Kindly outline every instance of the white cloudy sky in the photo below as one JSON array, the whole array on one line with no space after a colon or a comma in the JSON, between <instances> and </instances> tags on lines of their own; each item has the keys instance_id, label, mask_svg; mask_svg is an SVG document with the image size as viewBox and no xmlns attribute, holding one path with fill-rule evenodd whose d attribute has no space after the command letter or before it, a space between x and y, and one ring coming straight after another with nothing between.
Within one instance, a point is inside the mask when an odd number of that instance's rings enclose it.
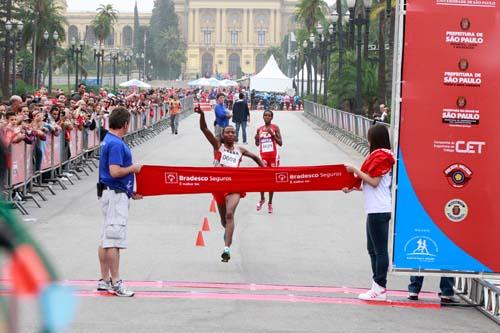
<instances>
[{"instance_id":1,"label":"white cloudy sky","mask_svg":"<svg viewBox=\"0 0 500 333\"><path fill-rule=\"evenodd\" d=\"M121 12L133 12L135 0L67 0L68 7L68 11L95 11L95 9L99 7L100 4L113 4L114 8ZM139 11L151 11L153 7L154 0L138 0L138 7ZM327 3L331 4L335 0L327 0ZM231 1L233 0L226 0Z\"/></svg>"}]
</instances>

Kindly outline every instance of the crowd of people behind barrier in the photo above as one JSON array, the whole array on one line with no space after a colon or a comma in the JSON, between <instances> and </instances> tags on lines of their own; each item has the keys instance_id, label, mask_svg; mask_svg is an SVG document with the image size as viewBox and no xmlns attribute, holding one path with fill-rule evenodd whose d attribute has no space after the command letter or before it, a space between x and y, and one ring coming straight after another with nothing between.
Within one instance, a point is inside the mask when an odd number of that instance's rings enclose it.
<instances>
[{"instance_id":1,"label":"crowd of people behind barrier","mask_svg":"<svg viewBox=\"0 0 500 333\"><path fill-rule=\"evenodd\" d=\"M66 96L62 90L57 90L50 94L43 87L33 95L11 96L9 101L0 104L0 138L10 151L10 170L6 184L11 188L22 185L37 172L53 171L55 167L64 166L70 161L97 148L105 133L109 114L118 106L125 106L132 114L129 133L133 133L151 126L167 116L171 105L175 105L178 113L178 102L193 93L188 89L152 89L145 91L131 89L113 94L102 88L97 91L87 91L86 85L82 83L74 93Z\"/></svg>"}]
</instances>

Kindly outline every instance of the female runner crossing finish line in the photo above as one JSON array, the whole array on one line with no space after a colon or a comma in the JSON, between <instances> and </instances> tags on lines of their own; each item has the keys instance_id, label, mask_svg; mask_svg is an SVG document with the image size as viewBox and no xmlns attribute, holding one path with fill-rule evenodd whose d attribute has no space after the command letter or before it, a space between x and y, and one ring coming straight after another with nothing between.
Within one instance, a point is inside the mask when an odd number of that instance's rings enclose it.
<instances>
[{"instance_id":1,"label":"female runner crossing finish line","mask_svg":"<svg viewBox=\"0 0 500 333\"><path fill-rule=\"evenodd\" d=\"M273 118L273 112L267 109L263 114L264 125L258 128L255 137L255 143L259 148L261 159L267 167L279 167L279 154L277 144L281 147L283 143L281 133L279 127L271 122ZM272 214L273 210L272 204L274 192L269 192L268 213ZM261 192L261 200L257 203L256 210L260 211L265 202L264 192Z\"/></svg>"},{"instance_id":2,"label":"female runner crossing finish line","mask_svg":"<svg viewBox=\"0 0 500 333\"><path fill-rule=\"evenodd\" d=\"M222 130L221 141L217 139L207 126L204 113L199 106L193 110L201 116L199 121L200 129L212 146L214 150L214 166L220 167L238 168L244 155L254 160L259 166L264 167L264 165L260 158L246 149L235 145L235 128L231 126L227 126ZM230 248L232 241L235 226L234 219L235 212L241 198L245 197L247 193L226 193L221 192L217 193L213 193L214 198L218 206L218 210L221 218L221 223L225 230L224 238L225 242L225 246L221 256L223 262L228 262L230 258Z\"/></svg>"}]
</instances>

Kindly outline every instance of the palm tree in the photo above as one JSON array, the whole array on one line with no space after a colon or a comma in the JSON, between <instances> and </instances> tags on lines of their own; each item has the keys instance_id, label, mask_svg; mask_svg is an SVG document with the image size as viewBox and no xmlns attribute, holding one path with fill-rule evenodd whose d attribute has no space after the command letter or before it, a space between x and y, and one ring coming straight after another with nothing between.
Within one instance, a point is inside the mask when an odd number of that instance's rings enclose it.
<instances>
[{"instance_id":1,"label":"palm tree","mask_svg":"<svg viewBox=\"0 0 500 333\"><path fill-rule=\"evenodd\" d=\"M307 31L309 33L313 31L318 21L322 19L329 10L329 8L326 2L322 0L301 0L297 7L296 17L298 22L303 24Z\"/></svg>"},{"instance_id":2,"label":"palm tree","mask_svg":"<svg viewBox=\"0 0 500 333\"><path fill-rule=\"evenodd\" d=\"M113 5L109 4L101 4L97 10L97 14L91 23L91 26L94 31L95 35L99 41L101 47L103 45L105 40L110 36L113 30L114 25L117 21L117 17L118 11L113 8Z\"/></svg>"},{"instance_id":3,"label":"palm tree","mask_svg":"<svg viewBox=\"0 0 500 333\"><path fill-rule=\"evenodd\" d=\"M37 70L33 74L33 83L37 83L39 72L48 57L49 50L43 37L45 31L52 35L54 31L58 32L59 38L57 42L61 42L65 40L65 34L64 25L66 21L62 14L62 7L58 6L54 0L25 0L22 5L24 26L22 40L23 45L31 43L34 60Z\"/></svg>"}]
</instances>

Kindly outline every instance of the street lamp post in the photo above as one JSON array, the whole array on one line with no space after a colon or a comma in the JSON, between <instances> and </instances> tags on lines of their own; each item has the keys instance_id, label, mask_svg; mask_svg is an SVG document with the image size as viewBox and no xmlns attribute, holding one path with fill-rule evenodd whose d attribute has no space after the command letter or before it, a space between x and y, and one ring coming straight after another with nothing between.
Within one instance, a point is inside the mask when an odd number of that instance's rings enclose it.
<instances>
[{"instance_id":1,"label":"street lamp post","mask_svg":"<svg viewBox=\"0 0 500 333\"><path fill-rule=\"evenodd\" d=\"M356 0L347 0L347 4L349 12L349 31L347 47L350 49L354 49L355 47L354 43L355 35L355 10Z\"/></svg>"},{"instance_id":2,"label":"street lamp post","mask_svg":"<svg viewBox=\"0 0 500 333\"><path fill-rule=\"evenodd\" d=\"M370 20L369 18L372 5L372 0L362 0L364 1L365 13L365 25L364 46L364 60L366 61L368 60L369 52L368 48L369 40L369 36Z\"/></svg>"},{"instance_id":3,"label":"street lamp post","mask_svg":"<svg viewBox=\"0 0 500 333\"><path fill-rule=\"evenodd\" d=\"M130 50L126 53L125 57L125 61L127 70L127 81L131 80L130 79L130 66L132 59L132 53Z\"/></svg>"},{"instance_id":4,"label":"street lamp post","mask_svg":"<svg viewBox=\"0 0 500 333\"><path fill-rule=\"evenodd\" d=\"M313 64L311 72L311 76L313 74L312 72L314 71L314 82L313 99L316 104L317 100L317 53L316 46L317 46L314 34L312 33L311 32L309 39L312 45L311 51L312 61L313 59ZM318 45L319 47L319 42Z\"/></svg>"},{"instance_id":5,"label":"street lamp post","mask_svg":"<svg viewBox=\"0 0 500 333\"><path fill-rule=\"evenodd\" d=\"M116 63L119 62L119 52L117 51L112 51L110 55L111 61L112 59L113 77L113 92L116 93Z\"/></svg>"},{"instance_id":6,"label":"street lamp post","mask_svg":"<svg viewBox=\"0 0 500 333\"><path fill-rule=\"evenodd\" d=\"M16 59L17 39L21 34L24 26L22 22L11 21L7 21L5 24L6 31L5 42L5 51L6 49L5 56L6 58L10 56L12 57L12 75L11 90L11 94L14 95L16 90ZM8 65L5 68L5 73L9 72ZM10 43L12 43L10 51L9 49ZM6 82L8 87L8 79Z\"/></svg>"},{"instance_id":7,"label":"street lamp post","mask_svg":"<svg viewBox=\"0 0 500 333\"><path fill-rule=\"evenodd\" d=\"M362 45L362 26L365 25L367 20L363 18L360 13L353 23L357 26L357 60L356 65L357 69L356 82L356 89L355 112L357 114L363 114L362 87L362 53L361 49Z\"/></svg>"},{"instance_id":8,"label":"street lamp post","mask_svg":"<svg viewBox=\"0 0 500 333\"><path fill-rule=\"evenodd\" d=\"M307 68L306 63L306 52L308 44L306 39L303 42L303 63L301 71L302 75L301 84L301 91L302 99L304 96L304 68Z\"/></svg>"},{"instance_id":9,"label":"street lamp post","mask_svg":"<svg viewBox=\"0 0 500 333\"><path fill-rule=\"evenodd\" d=\"M57 31L54 31L52 35L50 35L48 31L45 31L43 36L47 45L48 55L48 69L49 73L48 91L50 95L52 92L52 54L53 50L57 44L58 38L59 40L59 35Z\"/></svg>"},{"instance_id":10,"label":"street lamp post","mask_svg":"<svg viewBox=\"0 0 500 333\"><path fill-rule=\"evenodd\" d=\"M100 79L100 73L101 65L101 61L103 61L104 55L104 49L101 49L99 45L96 43L95 42L93 47L94 51L94 61L98 60L97 61L97 85L99 88L102 83Z\"/></svg>"},{"instance_id":11,"label":"street lamp post","mask_svg":"<svg viewBox=\"0 0 500 333\"><path fill-rule=\"evenodd\" d=\"M326 49L325 47L326 51L325 72L323 98L323 103L326 104L327 102L328 87L329 77L329 62L330 54L334 51L334 47L336 42L336 27L337 23L336 20L338 17L337 12L334 10L332 14L332 23L329 25L328 30L330 38L329 47L327 45Z\"/></svg>"},{"instance_id":12,"label":"street lamp post","mask_svg":"<svg viewBox=\"0 0 500 333\"><path fill-rule=\"evenodd\" d=\"M72 54L77 56L74 56L75 60L75 93L78 89L78 86L79 82L78 78L79 74L79 54L81 58L82 57L83 57L84 48L84 44L82 40L81 42L80 40L79 47L76 46L76 39L73 37L71 41L71 48Z\"/></svg>"}]
</instances>

